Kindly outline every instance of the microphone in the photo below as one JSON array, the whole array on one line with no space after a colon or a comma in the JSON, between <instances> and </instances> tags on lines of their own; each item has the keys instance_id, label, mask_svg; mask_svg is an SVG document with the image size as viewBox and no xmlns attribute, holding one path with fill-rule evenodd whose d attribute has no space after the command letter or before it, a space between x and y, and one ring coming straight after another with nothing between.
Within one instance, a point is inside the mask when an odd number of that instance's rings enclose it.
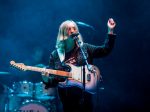
<instances>
[{"instance_id":1,"label":"microphone","mask_svg":"<svg viewBox=\"0 0 150 112\"><path fill-rule=\"evenodd\" d=\"M75 33L74 33L69 36L75 41L79 43L81 43L79 40L78 35L80 35L80 33L79 32Z\"/></svg>"},{"instance_id":2,"label":"microphone","mask_svg":"<svg viewBox=\"0 0 150 112\"><path fill-rule=\"evenodd\" d=\"M73 38L73 39L77 37L79 34L80 33L74 33L69 36Z\"/></svg>"},{"instance_id":3,"label":"microphone","mask_svg":"<svg viewBox=\"0 0 150 112\"><path fill-rule=\"evenodd\" d=\"M69 36L77 43L78 47L81 47L83 45L83 41L82 43L78 36L79 35L80 35L79 31L78 33L74 33Z\"/></svg>"},{"instance_id":4,"label":"microphone","mask_svg":"<svg viewBox=\"0 0 150 112\"><path fill-rule=\"evenodd\" d=\"M90 29L94 30L96 29L92 26L83 22L79 21L77 21L76 24L80 26L92 28Z\"/></svg>"}]
</instances>

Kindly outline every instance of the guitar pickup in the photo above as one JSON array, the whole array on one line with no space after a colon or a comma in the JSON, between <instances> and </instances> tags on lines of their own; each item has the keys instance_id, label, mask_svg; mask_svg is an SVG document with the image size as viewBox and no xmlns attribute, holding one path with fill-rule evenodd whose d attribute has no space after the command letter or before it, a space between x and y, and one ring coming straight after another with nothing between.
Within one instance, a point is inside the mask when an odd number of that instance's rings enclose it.
<instances>
[{"instance_id":1,"label":"guitar pickup","mask_svg":"<svg viewBox=\"0 0 150 112\"><path fill-rule=\"evenodd\" d=\"M91 74L87 74L87 81L90 81L91 79Z\"/></svg>"}]
</instances>

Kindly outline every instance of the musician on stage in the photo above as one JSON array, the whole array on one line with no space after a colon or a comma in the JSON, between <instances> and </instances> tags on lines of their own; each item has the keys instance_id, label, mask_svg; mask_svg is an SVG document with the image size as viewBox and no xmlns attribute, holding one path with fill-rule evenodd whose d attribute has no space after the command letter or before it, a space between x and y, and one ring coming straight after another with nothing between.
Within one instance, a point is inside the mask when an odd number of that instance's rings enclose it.
<instances>
[{"instance_id":1,"label":"musician on stage","mask_svg":"<svg viewBox=\"0 0 150 112\"><path fill-rule=\"evenodd\" d=\"M63 22L62 23L59 28L59 31L57 37L56 44L56 48L50 55L49 63L49 67L56 70L69 71L73 70L72 68L68 66L68 64L73 65L75 65L72 67L80 67L86 65L87 63L86 63L81 50L82 50L87 58L88 65L89 64L93 65L93 59L96 58L101 58L106 56L111 52L114 45L116 35L113 32L116 25L115 21L111 18L110 18L107 23L108 29L108 33L103 45L99 46L97 46L86 43L83 42L82 36L79 31L77 24L72 20L67 20ZM94 101L96 101L95 97L94 96L96 93L87 90L74 85L70 86L67 86L67 81L69 81L69 78L65 77L48 74L44 73L42 76L43 82L46 86L46 88L55 88L56 92L55 97L56 95L57 105L57 111L60 112L95 112L95 105ZM78 71L71 71L76 73L73 74L78 74ZM48 77L44 75L48 75L50 77Z\"/></svg>"}]
</instances>

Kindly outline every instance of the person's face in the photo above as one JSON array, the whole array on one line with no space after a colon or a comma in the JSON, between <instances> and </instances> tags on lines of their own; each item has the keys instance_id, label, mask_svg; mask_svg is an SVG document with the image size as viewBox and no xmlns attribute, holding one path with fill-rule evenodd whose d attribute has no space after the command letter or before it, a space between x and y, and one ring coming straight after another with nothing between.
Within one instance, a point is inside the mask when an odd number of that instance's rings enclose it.
<instances>
[{"instance_id":1,"label":"person's face","mask_svg":"<svg viewBox=\"0 0 150 112\"><path fill-rule=\"evenodd\" d=\"M69 36L74 33L77 33L77 30L74 24L73 23L69 23L68 25L67 32L68 37Z\"/></svg>"}]
</instances>

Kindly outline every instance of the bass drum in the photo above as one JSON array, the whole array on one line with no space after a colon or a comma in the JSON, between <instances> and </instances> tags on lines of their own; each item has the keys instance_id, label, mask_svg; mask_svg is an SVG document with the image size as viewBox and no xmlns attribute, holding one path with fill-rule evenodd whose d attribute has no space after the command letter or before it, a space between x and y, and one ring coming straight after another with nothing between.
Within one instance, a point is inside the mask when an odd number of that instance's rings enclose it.
<instances>
[{"instance_id":1,"label":"bass drum","mask_svg":"<svg viewBox=\"0 0 150 112\"><path fill-rule=\"evenodd\" d=\"M22 103L22 104L19 108L14 110L14 112L51 112L50 108L47 108L49 107L41 103L41 101L27 100L26 101Z\"/></svg>"}]
</instances>

